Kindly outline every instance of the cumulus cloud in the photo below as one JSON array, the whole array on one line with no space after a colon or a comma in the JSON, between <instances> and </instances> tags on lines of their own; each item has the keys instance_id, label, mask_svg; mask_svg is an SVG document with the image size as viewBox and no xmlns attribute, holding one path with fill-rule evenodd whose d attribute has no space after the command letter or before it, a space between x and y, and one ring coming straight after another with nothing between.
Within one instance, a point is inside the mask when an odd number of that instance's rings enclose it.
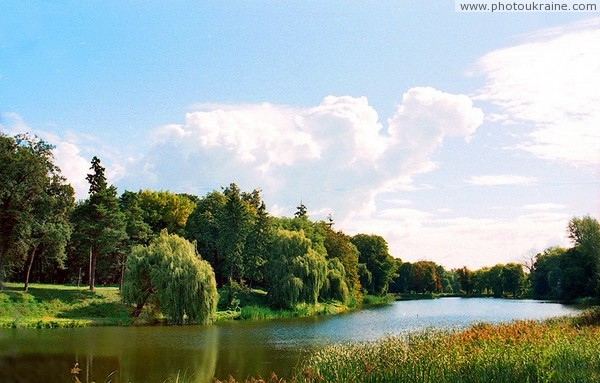
<instances>
[{"instance_id":1,"label":"cumulus cloud","mask_svg":"<svg viewBox=\"0 0 600 383\"><path fill-rule=\"evenodd\" d=\"M486 78L486 84L479 92L478 99L489 101L501 108L505 121L531 124L534 131L522 138L516 148L527 151L540 158L564 162L576 165L600 165L600 75L600 49L600 19L595 19L529 36L529 41L519 45L490 52L481 58L478 63L479 70Z\"/></svg>"},{"instance_id":2,"label":"cumulus cloud","mask_svg":"<svg viewBox=\"0 0 600 383\"><path fill-rule=\"evenodd\" d=\"M411 176L433 169L432 155L448 137L469 138L483 121L483 114L467 96L446 93L430 88L414 88L406 92L396 112L384 125L376 112L365 97L328 96L317 106L304 108L270 104L233 105L203 104L185 115L185 123L165 125L155 130L152 135L152 146L139 164L137 172L130 172L130 177L141 176L147 187L169 187L196 193L236 182L243 188L261 187L272 205L294 207L301 199L315 211L330 211L341 217L372 212L375 197L380 192L415 189Z\"/></svg>"},{"instance_id":3,"label":"cumulus cloud","mask_svg":"<svg viewBox=\"0 0 600 383\"><path fill-rule=\"evenodd\" d=\"M410 174L430 171L435 166L431 159L431 155L439 148L446 137L460 137L469 141L477 128L483 123L484 114L480 109L474 108L472 100L464 95L453 95L429 87L411 88L405 95L394 116L388 120L392 146L388 153L388 161L397 163L404 171Z\"/></svg>"}]
</instances>

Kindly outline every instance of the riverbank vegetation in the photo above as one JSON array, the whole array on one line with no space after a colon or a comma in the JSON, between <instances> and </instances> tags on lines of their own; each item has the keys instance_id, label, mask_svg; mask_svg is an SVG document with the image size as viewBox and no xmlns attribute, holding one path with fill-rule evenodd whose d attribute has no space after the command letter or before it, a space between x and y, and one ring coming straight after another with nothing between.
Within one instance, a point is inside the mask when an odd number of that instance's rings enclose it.
<instances>
[{"instance_id":1,"label":"riverbank vegetation","mask_svg":"<svg viewBox=\"0 0 600 383\"><path fill-rule=\"evenodd\" d=\"M329 346L317 352L302 363L297 377L298 381L411 382L590 382L600 380L600 310L596 309L574 318L551 319L543 322L531 321L519 321L501 325L477 324L464 331L429 330L402 336L389 337L373 343L338 345Z\"/></svg>"},{"instance_id":2,"label":"riverbank vegetation","mask_svg":"<svg viewBox=\"0 0 600 383\"><path fill-rule=\"evenodd\" d=\"M511 263L473 271L465 267L449 271L431 261L405 262L389 253L388 244L383 237L373 234L348 235L334 228L335 223L331 215L323 221L311 221L305 204L300 203L293 217L275 217L270 214L259 190L243 191L234 183L201 196L163 191L124 191L119 197L116 187L108 184L100 158L91 159L88 198L75 202L73 190L53 161L52 146L38 138L25 135L10 137L0 134L0 290L7 281L22 283L26 292L30 282L75 285L87 284L91 294L98 290L97 286L117 285L123 292L122 297L132 316L129 321L146 322L148 318L161 317L172 323L203 323L220 318L269 317L274 313L335 311L360 305L366 295L385 301L389 292L403 298L433 297L440 293L463 296L528 297L573 300L589 297L588 301L597 301L600 296L600 224L590 216L572 219L566 227L574 245L571 249L549 248L523 264ZM244 290L265 292L263 299L253 304L239 304ZM16 312L9 305L31 298L25 294L16 300L11 297L4 303L5 311ZM214 285L225 295L219 299L218 315ZM148 301L157 313L144 311ZM189 300L201 300L200 306L191 305ZM185 248L189 254L184 258L179 250ZM158 246L162 236L171 239Z\"/></svg>"}]
</instances>

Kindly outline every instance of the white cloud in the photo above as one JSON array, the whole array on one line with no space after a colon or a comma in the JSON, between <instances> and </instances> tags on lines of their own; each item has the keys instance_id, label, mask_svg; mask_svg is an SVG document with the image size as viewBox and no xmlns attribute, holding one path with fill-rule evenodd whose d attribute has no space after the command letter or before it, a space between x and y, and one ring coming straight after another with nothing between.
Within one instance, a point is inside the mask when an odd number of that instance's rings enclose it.
<instances>
[{"instance_id":1,"label":"white cloud","mask_svg":"<svg viewBox=\"0 0 600 383\"><path fill-rule=\"evenodd\" d=\"M395 148L387 153L387 161L396 162L399 168L410 174L427 172L432 170L435 166L431 159L431 155L442 145L444 139L448 137L460 137L469 141L477 128L483 123L484 115L480 109L474 108L472 100L464 95L452 95L429 87L411 88L404 94L402 103L398 108L394 116L388 120L389 126L389 133Z\"/></svg>"},{"instance_id":2,"label":"white cloud","mask_svg":"<svg viewBox=\"0 0 600 383\"><path fill-rule=\"evenodd\" d=\"M70 132L59 135L30 127L18 113L0 113L0 129L10 136L27 133L34 135L55 146L53 153L55 158L54 163L61 169L61 173L73 187L77 199L82 199L87 197L89 186L86 177L89 171L91 158L96 154L100 157L106 169L106 176L110 183L114 182L124 175L126 171L126 165L121 163L120 154L107 146L101 145L95 137L87 135Z\"/></svg>"},{"instance_id":3,"label":"white cloud","mask_svg":"<svg viewBox=\"0 0 600 383\"><path fill-rule=\"evenodd\" d=\"M516 147L543 159L561 161L577 165L600 165L600 75L600 18L537 34L531 37L531 42L491 52L482 57L477 64L486 78L486 84L480 91L478 99L489 101L502 108L504 120L531 124L533 132L525 136Z\"/></svg>"},{"instance_id":4,"label":"white cloud","mask_svg":"<svg viewBox=\"0 0 600 383\"><path fill-rule=\"evenodd\" d=\"M483 121L483 113L473 105L468 96L449 94L430 88L413 88L407 92L393 117L388 120L388 126L383 126L376 111L371 107L365 97L327 96L318 106L302 108L271 104L239 105L200 104L196 110L186 114L185 123L165 125L155 130L152 135L152 147L137 166L138 171L130 171L128 183L142 184L151 188L192 189L184 191L195 192L207 188L217 188L234 181L244 188L261 187L271 204L293 208L302 198L311 211L320 212L327 210L340 217L373 212L376 208L374 198L380 193L392 190L415 190L424 187L413 185L411 175L433 170L432 156L447 137L469 138Z\"/></svg>"},{"instance_id":5,"label":"white cloud","mask_svg":"<svg viewBox=\"0 0 600 383\"><path fill-rule=\"evenodd\" d=\"M535 178L516 175L486 175L482 176L473 176L465 182L475 185L482 186L495 186L518 185L526 185L531 184L536 182Z\"/></svg>"}]
</instances>

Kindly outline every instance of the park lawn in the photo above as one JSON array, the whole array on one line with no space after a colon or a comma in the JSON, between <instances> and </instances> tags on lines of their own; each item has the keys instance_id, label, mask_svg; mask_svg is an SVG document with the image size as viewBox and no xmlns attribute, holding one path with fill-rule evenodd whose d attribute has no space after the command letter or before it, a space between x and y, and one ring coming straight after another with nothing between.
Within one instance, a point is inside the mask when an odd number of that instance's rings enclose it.
<instances>
[{"instance_id":1,"label":"park lawn","mask_svg":"<svg viewBox=\"0 0 600 383\"><path fill-rule=\"evenodd\" d=\"M0 328L42 328L65 327L77 327L95 325L127 325L133 323L130 314L131 310L129 306L122 303L118 287L97 287L94 293L90 292L88 288L66 285L30 284L28 293L23 291L23 285L19 283L5 283L4 290L0 290Z\"/></svg>"},{"instance_id":2,"label":"park lawn","mask_svg":"<svg viewBox=\"0 0 600 383\"><path fill-rule=\"evenodd\" d=\"M143 325L165 323L165 317L150 304L138 318L131 317L132 307L121 302L121 296L118 287L96 287L94 294L85 286L79 287L71 285L31 284L28 292L24 292L22 283L5 283L4 290L0 290L0 328L37 328L78 327L100 325ZM222 302L215 318L216 321L232 320L257 320L279 318L336 314L348 310L348 307L338 302L319 303L315 305L300 304L293 310L277 310L269 307L266 296L266 291L258 289L248 289L247 293L239 294L239 307L229 308ZM226 295L220 290L221 297Z\"/></svg>"}]
</instances>

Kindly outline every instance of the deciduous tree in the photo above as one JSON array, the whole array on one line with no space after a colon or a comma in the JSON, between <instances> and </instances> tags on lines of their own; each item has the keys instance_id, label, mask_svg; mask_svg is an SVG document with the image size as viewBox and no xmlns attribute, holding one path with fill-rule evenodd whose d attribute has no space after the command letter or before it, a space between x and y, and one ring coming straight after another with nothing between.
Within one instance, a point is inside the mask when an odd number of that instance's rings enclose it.
<instances>
[{"instance_id":1,"label":"deciduous tree","mask_svg":"<svg viewBox=\"0 0 600 383\"><path fill-rule=\"evenodd\" d=\"M2 288L7 268L20 267L28 253L33 257L45 245L47 251L54 254L59 260L62 256L62 245L69 234L64 218L73 202L73 192L60 174L60 170L53 162L52 146L41 139L27 135L18 135L13 138L0 134L0 289ZM43 225L50 232L45 236Z\"/></svg>"},{"instance_id":2,"label":"deciduous tree","mask_svg":"<svg viewBox=\"0 0 600 383\"><path fill-rule=\"evenodd\" d=\"M168 234L165 230L147 246L136 245L127 261L123 289L123 296L126 301L136 305L134 312L135 316L139 315L149 298L155 294L160 310L174 323L182 325L185 321L204 324L212 321L216 312L218 297L214 272L209 263L201 259L193 244L183 238L173 234Z\"/></svg>"},{"instance_id":3,"label":"deciduous tree","mask_svg":"<svg viewBox=\"0 0 600 383\"><path fill-rule=\"evenodd\" d=\"M375 235L358 234L351 239L352 243L356 246L359 252L359 262L364 263L369 271L372 275L372 289L369 290L369 294L382 295L387 292L389 284L394 277L396 270L396 264L393 257L389 254L387 243L383 237Z\"/></svg>"}]
</instances>

